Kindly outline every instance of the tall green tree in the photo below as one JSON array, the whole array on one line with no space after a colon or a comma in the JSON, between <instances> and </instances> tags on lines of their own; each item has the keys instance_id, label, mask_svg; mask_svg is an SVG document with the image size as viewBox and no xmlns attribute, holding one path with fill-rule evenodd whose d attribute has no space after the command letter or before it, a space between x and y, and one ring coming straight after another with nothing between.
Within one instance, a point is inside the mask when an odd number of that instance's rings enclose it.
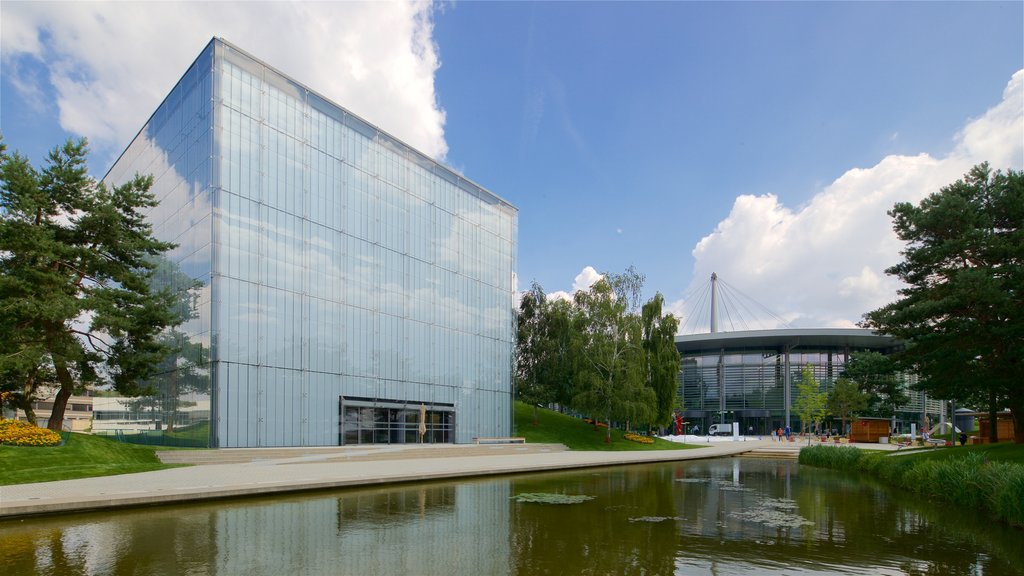
<instances>
[{"instance_id":1,"label":"tall green tree","mask_svg":"<svg viewBox=\"0 0 1024 576\"><path fill-rule=\"evenodd\" d=\"M652 422L654 417L657 401L654 390L646 385L643 357L641 320L631 307L638 304L643 277L631 268L623 275L606 274L587 291L576 292L574 301L580 316L580 358L576 394L573 399L573 407L607 423L606 442L611 442L611 424L613 420L632 422Z\"/></svg>"},{"instance_id":2,"label":"tall green tree","mask_svg":"<svg viewBox=\"0 0 1024 576\"><path fill-rule=\"evenodd\" d=\"M642 342L646 385L653 390L656 398L656 406L653 419L650 423L659 426L670 425L678 391L678 376L680 368L680 356L675 344L675 337L679 322L673 315L663 313L664 298L659 292L641 308L642 334Z\"/></svg>"},{"instance_id":3,"label":"tall green tree","mask_svg":"<svg viewBox=\"0 0 1024 576\"><path fill-rule=\"evenodd\" d=\"M173 311L175 297L167 290L154 291L149 284L155 265L153 259L174 246L155 239L143 213L158 203L149 191L153 178L140 176L112 189L89 177L86 163L88 148L84 140L70 141L50 152L43 167L37 171L24 156L0 150L0 350L0 373L27 381L35 371L51 371L59 388L47 427L61 430L66 404L71 395L89 384L110 383L123 394L134 395L144 391L139 384L165 356L168 350L158 337L161 331L181 320Z\"/></svg>"},{"instance_id":4,"label":"tall green tree","mask_svg":"<svg viewBox=\"0 0 1024 576\"><path fill-rule=\"evenodd\" d=\"M874 351L861 351L852 353L843 370L843 377L855 382L860 390L868 395L869 412L877 416L893 418L898 407L906 404L909 400L904 380L899 366L893 356Z\"/></svg>"},{"instance_id":5,"label":"tall green tree","mask_svg":"<svg viewBox=\"0 0 1024 576\"><path fill-rule=\"evenodd\" d=\"M930 396L995 407L1009 407L1014 415L1016 443L1024 443L1024 294L1024 175L1019 171L992 171L986 162L971 169L964 177L922 200L919 204L898 203L889 211L897 237L904 242L903 260L885 271L905 283L896 301L866 314L862 325L908 341L908 347L896 357L903 367L920 375L918 388L929 392Z\"/></svg>"},{"instance_id":6,"label":"tall green tree","mask_svg":"<svg viewBox=\"0 0 1024 576\"><path fill-rule=\"evenodd\" d=\"M518 317L516 359L516 397L534 407L534 424L538 419L537 406L556 402L566 406L571 401L573 374L572 365L574 361L572 316L573 310L569 303L561 300L549 301L539 283L534 282L521 299Z\"/></svg>"},{"instance_id":7,"label":"tall green tree","mask_svg":"<svg viewBox=\"0 0 1024 576\"><path fill-rule=\"evenodd\" d=\"M517 333L515 375L515 398L534 406L534 426L538 421L538 406L551 401L550 390L544 386L540 372L544 354L543 349L542 317L544 313L545 295L540 284L534 281L530 289L521 296L517 319Z\"/></svg>"},{"instance_id":8,"label":"tall green tree","mask_svg":"<svg viewBox=\"0 0 1024 576\"><path fill-rule=\"evenodd\" d=\"M832 390L828 393L826 405L828 413L841 419L841 434L846 434L846 422L867 408L871 397L859 389L857 383L844 377L840 377Z\"/></svg>"},{"instance_id":9,"label":"tall green tree","mask_svg":"<svg viewBox=\"0 0 1024 576\"><path fill-rule=\"evenodd\" d=\"M825 416L826 410L827 393L821 389L820 385L814 375L812 366L808 364L803 368L800 380L797 384L796 397L793 403L793 409L800 419L802 431L807 431L809 423L817 427Z\"/></svg>"}]
</instances>

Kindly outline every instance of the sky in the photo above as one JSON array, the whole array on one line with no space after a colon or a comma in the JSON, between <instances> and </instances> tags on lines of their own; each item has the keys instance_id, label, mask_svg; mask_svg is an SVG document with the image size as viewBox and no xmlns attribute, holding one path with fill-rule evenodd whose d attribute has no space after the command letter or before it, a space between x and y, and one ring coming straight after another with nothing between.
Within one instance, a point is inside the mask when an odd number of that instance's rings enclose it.
<instances>
[{"instance_id":1,"label":"sky","mask_svg":"<svg viewBox=\"0 0 1024 576\"><path fill-rule=\"evenodd\" d=\"M864 313L894 300L899 285L883 271L901 259L886 211L899 201L917 202L984 161L999 169L1024 169L1024 2L649 2L371 2L4 2L0 3L0 129L7 144L39 164L48 149L70 137L90 138L93 175L102 176L213 35L219 35L497 194L519 208L517 277L522 290L535 280L554 298L585 288L604 272L620 273L631 265L646 276L645 295L661 292L686 332L707 331L706 288L712 271L735 298L721 329L793 327L853 327Z\"/></svg>"}]
</instances>

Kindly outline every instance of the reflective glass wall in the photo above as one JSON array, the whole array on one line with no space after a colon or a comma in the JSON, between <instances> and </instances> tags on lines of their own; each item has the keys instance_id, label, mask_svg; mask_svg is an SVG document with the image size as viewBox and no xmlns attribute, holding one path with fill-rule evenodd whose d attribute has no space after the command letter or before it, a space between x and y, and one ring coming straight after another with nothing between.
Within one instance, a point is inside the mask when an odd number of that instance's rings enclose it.
<instances>
[{"instance_id":1,"label":"reflective glass wall","mask_svg":"<svg viewBox=\"0 0 1024 576\"><path fill-rule=\"evenodd\" d=\"M686 420L706 431L709 424L721 422L739 422L742 430L762 434L786 425L786 376L787 368L785 347L738 348L682 354L679 384L684 401ZM853 351L843 346L829 347L790 349L788 369L791 391L790 408L799 398L798 387L804 368L809 365L822 390L830 393ZM901 432L910 432L909 423L921 423L927 417L935 424L942 407L941 401L927 398L923 393L908 390L909 402L897 411L897 425ZM790 422L794 430L800 430L799 416L791 411ZM906 376L908 388L913 382L913 376Z\"/></svg>"},{"instance_id":2,"label":"reflective glass wall","mask_svg":"<svg viewBox=\"0 0 1024 576\"><path fill-rule=\"evenodd\" d=\"M430 413L451 414L455 428L446 439L465 443L478 436L511 435L511 370L514 339L514 285L516 208L228 44L215 39L192 68L203 71L202 123L206 139L200 143L189 132L189 111L172 107L173 92L154 117L169 115L174 128L154 148L169 156L178 146L203 167L182 166L183 174L202 174L202 186L175 186L154 220L159 237L195 247L206 258L201 269L195 256L180 267L187 277L202 281L195 330L200 349L214 421L209 442L222 447L337 445L343 396L427 406ZM107 178L111 180L154 169L129 159L141 135Z\"/></svg>"},{"instance_id":3,"label":"reflective glass wall","mask_svg":"<svg viewBox=\"0 0 1024 576\"><path fill-rule=\"evenodd\" d=\"M465 442L476 436L510 435L515 208L227 44L217 44L214 66L215 183L216 189L213 293L217 440L221 446L326 445L339 442L339 403L342 396L453 406L457 427L451 440Z\"/></svg>"},{"instance_id":4,"label":"reflective glass wall","mask_svg":"<svg viewBox=\"0 0 1024 576\"><path fill-rule=\"evenodd\" d=\"M158 260L154 286L171 288L178 297L177 311L184 322L163 336L177 351L162 362L151 380L145 383L153 388L153 395L120 400L127 412L112 422L94 423L93 432L141 443L191 446L210 446L211 361L212 306L211 302L213 207L217 193L212 180L213 136L213 44L205 48L103 179L108 186L122 184L138 174L153 176L152 192L160 203L146 215L155 235L162 240L176 243L175 247Z\"/></svg>"}]
</instances>

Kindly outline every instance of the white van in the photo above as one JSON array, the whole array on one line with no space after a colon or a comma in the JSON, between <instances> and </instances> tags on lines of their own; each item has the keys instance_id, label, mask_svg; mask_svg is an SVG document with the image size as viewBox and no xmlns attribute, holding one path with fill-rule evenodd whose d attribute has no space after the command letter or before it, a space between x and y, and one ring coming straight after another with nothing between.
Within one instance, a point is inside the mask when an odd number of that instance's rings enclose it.
<instances>
[{"instance_id":1,"label":"white van","mask_svg":"<svg viewBox=\"0 0 1024 576\"><path fill-rule=\"evenodd\" d=\"M732 435L732 424L712 424L708 430L708 435L719 436L728 436Z\"/></svg>"}]
</instances>

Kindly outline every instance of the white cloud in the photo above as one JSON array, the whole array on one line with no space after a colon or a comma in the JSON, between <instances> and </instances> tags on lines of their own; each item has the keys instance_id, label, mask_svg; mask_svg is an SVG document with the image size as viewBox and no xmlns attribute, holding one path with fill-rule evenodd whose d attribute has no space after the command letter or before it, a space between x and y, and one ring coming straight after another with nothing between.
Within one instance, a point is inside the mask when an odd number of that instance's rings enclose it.
<instances>
[{"instance_id":1,"label":"white cloud","mask_svg":"<svg viewBox=\"0 0 1024 576\"><path fill-rule=\"evenodd\" d=\"M599 273L596 269L591 266L585 266L582 270L574 279L572 287L573 292L589 290L588 289L596 282L603 278L603 275Z\"/></svg>"},{"instance_id":2,"label":"white cloud","mask_svg":"<svg viewBox=\"0 0 1024 576\"><path fill-rule=\"evenodd\" d=\"M893 300L899 285L883 271L899 261L903 244L895 237L887 211L898 201L916 202L959 178L976 164L987 160L994 169L1024 168L1024 69L1014 74L1006 87L1002 101L977 118L968 121L954 139L954 150L942 159L923 154L915 156L887 156L871 168L851 168L801 207L787 208L775 194L738 196L729 215L693 248L695 280L686 293L696 295L714 271L725 281L796 326L852 327L864 313ZM708 312L693 309L698 299L692 296L689 301L674 301L668 308L675 313L698 317ZM734 310L737 315L758 316L755 305L748 303L750 311ZM750 328L770 328L779 324L770 320ZM706 324L696 331L707 330Z\"/></svg>"},{"instance_id":3,"label":"white cloud","mask_svg":"<svg viewBox=\"0 0 1024 576\"><path fill-rule=\"evenodd\" d=\"M592 285L604 276L591 266L586 266L575 277L570 291L558 290L546 294L547 300L560 300L572 301L573 296L576 292L588 290Z\"/></svg>"},{"instance_id":4,"label":"white cloud","mask_svg":"<svg viewBox=\"0 0 1024 576\"><path fill-rule=\"evenodd\" d=\"M114 154L125 147L213 35L220 36L434 158L443 159L448 149L444 137L445 113L438 104L433 79L440 62L434 41L431 3L420 0L412 2L291 2L3 2L0 47L5 74L14 75L27 68L16 64L26 57L45 67L55 92L62 128L89 138L96 150ZM33 87L32 78L11 78L15 86Z\"/></svg>"}]
</instances>

